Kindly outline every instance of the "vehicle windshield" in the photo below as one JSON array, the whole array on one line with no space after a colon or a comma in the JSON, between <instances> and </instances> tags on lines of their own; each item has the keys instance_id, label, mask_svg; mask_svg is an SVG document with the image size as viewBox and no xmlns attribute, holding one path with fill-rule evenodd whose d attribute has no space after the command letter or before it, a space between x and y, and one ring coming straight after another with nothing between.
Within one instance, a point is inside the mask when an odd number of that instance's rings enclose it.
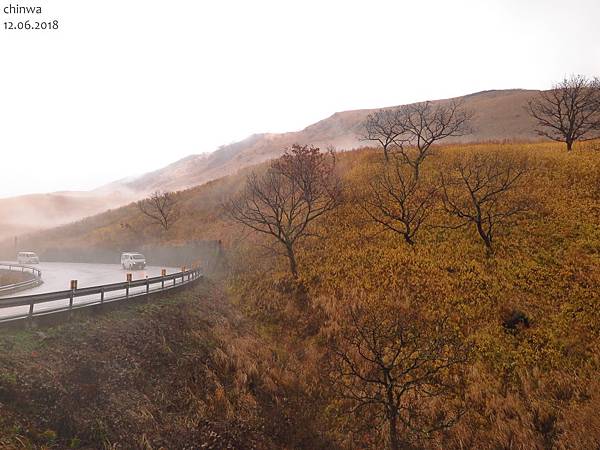
<instances>
[{"instance_id":1,"label":"vehicle windshield","mask_svg":"<svg viewBox=\"0 0 600 450\"><path fill-rule=\"evenodd\" d=\"M133 255L132 258L134 259L141 260L145 259L143 255L139 255L140 254L136 255Z\"/></svg>"}]
</instances>

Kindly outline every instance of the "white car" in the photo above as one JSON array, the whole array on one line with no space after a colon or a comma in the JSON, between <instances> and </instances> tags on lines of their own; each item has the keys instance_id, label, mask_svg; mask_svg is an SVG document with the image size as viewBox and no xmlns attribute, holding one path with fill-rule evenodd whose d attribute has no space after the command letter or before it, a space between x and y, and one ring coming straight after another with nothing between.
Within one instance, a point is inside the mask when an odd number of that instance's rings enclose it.
<instances>
[{"instance_id":1,"label":"white car","mask_svg":"<svg viewBox=\"0 0 600 450\"><path fill-rule=\"evenodd\" d=\"M129 252L125 252L127 253L122 253L121 258L121 264L124 270L129 270L144 269L146 266L146 260L143 254L139 253Z\"/></svg>"},{"instance_id":2,"label":"white car","mask_svg":"<svg viewBox=\"0 0 600 450\"><path fill-rule=\"evenodd\" d=\"M17 260L18 264L39 264L40 260L37 254L33 252L19 252L17 255Z\"/></svg>"}]
</instances>

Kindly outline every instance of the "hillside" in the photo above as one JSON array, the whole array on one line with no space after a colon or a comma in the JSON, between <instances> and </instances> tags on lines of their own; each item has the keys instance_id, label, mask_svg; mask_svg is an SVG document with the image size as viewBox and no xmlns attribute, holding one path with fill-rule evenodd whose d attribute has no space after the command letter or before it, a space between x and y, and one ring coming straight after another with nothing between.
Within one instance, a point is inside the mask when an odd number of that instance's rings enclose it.
<instances>
[{"instance_id":1,"label":"hillside","mask_svg":"<svg viewBox=\"0 0 600 450\"><path fill-rule=\"evenodd\" d=\"M368 148L339 154L337 167L347 189L338 208L312 224L311 237L297 243L299 278L291 278L285 257L274 252L276 242L231 222L220 205L243 185L246 170L181 192L182 217L166 234L149 225L131 205L30 237L29 245L43 253L53 247L111 249L127 248L151 243L176 246L189 241L220 239L224 249L218 271L208 272L218 292L192 291L186 299L169 298L141 309L125 309L104 319L5 338L0 366L8 374L0 379L0 426L8 430L8 445L23 437L20 430L33 442L80 440L84 448L98 448L101 440L129 447L144 441L147 448L184 448L184 444L205 442L205 431L227 436L243 430L260 444L252 448L289 448L384 449L387 441L380 401L356 406L364 397L348 395L347 386L378 399L383 397L375 382L367 387L346 368L350 363L370 374L362 380L384 379L376 357L402 353L395 380L414 380L398 370L412 372L411 355L425 347L422 364L432 357L428 350L442 338L448 358L463 349L455 368L445 367L430 381L450 390L424 389L406 396L401 405L427 423L451 417L447 427L417 432L404 422L398 424L403 448L426 449L503 448L586 449L600 446L599 386L600 310L600 157L595 144L582 144L572 154L556 143L443 145L423 166L422 180L428 182L476 156L497 155L496 161L526 161L527 170L508 195L494 205L507 206L527 200L528 209L495 227L494 254L487 254L474 226L457 227L437 197L414 245L407 244L400 234L384 229L364 212L364 195L382 166L382 153ZM420 345L393 351L405 332ZM77 398L87 391L91 400L79 406ZM130 336L111 353L108 346ZM74 395L62 395L65 381ZM134 390L132 395L121 392L120 384ZM55 350L38 356L46 345ZM468 200L465 190L453 193ZM99 416L100 424L85 419ZM175 387L164 380L179 380Z\"/></svg>"},{"instance_id":2,"label":"hillside","mask_svg":"<svg viewBox=\"0 0 600 450\"><path fill-rule=\"evenodd\" d=\"M166 167L133 179L120 180L89 192L42 194L0 199L0 240L25 233L68 223L138 199L155 190L181 190L236 172L241 169L279 156L285 148L295 143L306 144L310 143L324 148L331 145L344 150L360 147L365 144L359 140L362 122L372 109L340 112L298 131L279 134L269 133L253 135L242 141L224 146L211 153L188 156ZM531 118L522 110L527 102L538 91L522 90L497 90L477 93L463 97L466 107L474 111L476 115L473 122L474 134L460 138L450 139L446 142L473 142L503 140L537 140Z\"/></svg>"}]
</instances>

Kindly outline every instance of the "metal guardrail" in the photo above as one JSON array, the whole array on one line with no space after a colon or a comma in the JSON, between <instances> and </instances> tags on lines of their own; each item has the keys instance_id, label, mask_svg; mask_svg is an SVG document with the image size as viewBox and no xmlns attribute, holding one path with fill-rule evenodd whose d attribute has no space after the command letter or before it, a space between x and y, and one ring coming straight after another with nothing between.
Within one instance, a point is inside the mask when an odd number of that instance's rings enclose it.
<instances>
[{"instance_id":1,"label":"metal guardrail","mask_svg":"<svg viewBox=\"0 0 600 450\"><path fill-rule=\"evenodd\" d=\"M16 264L0 264L0 269L5 268L9 271L18 272L22 272L22 273L31 271L33 278L22 282L8 285L0 286L0 295L8 293L11 293L31 288L39 285L43 283L42 276L42 272L38 269L34 267Z\"/></svg>"},{"instance_id":2,"label":"metal guardrail","mask_svg":"<svg viewBox=\"0 0 600 450\"><path fill-rule=\"evenodd\" d=\"M129 299L167 290L187 284L203 277L200 268L195 268L173 274L126 282L40 294L0 299L0 323L24 319L91 306L111 302ZM24 310L8 315L1 314L9 308L20 308ZM116 292L118 295L109 295Z\"/></svg>"}]
</instances>

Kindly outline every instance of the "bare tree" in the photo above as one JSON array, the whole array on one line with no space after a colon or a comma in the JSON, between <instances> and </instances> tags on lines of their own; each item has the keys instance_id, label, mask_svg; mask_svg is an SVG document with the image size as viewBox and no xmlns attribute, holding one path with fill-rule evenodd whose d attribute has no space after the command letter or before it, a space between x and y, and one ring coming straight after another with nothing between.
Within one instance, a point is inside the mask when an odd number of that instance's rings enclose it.
<instances>
[{"instance_id":1,"label":"bare tree","mask_svg":"<svg viewBox=\"0 0 600 450\"><path fill-rule=\"evenodd\" d=\"M368 115L363 125L364 132L360 140L377 142L383 149L386 161L389 160L389 154L392 148L397 147L396 140L403 131L401 117L400 119L399 109L382 109Z\"/></svg>"},{"instance_id":2,"label":"bare tree","mask_svg":"<svg viewBox=\"0 0 600 450\"><path fill-rule=\"evenodd\" d=\"M396 159L393 164L387 164L381 169L379 174L369 183L369 191L360 201L360 205L373 221L392 231L402 235L406 242L412 246L415 242L415 237L432 210L437 190L435 185L416 179L413 170Z\"/></svg>"},{"instance_id":3,"label":"bare tree","mask_svg":"<svg viewBox=\"0 0 600 450\"><path fill-rule=\"evenodd\" d=\"M177 195L172 192L155 191L147 198L137 202L138 209L155 224L159 225L167 232L172 225L172 224L178 220L180 216L180 210Z\"/></svg>"},{"instance_id":4,"label":"bare tree","mask_svg":"<svg viewBox=\"0 0 600 450\"><path fill-rule=\"evenodd\" d=\"M537 120L537 133L553 140L566 143L567 150L571 152L574 142L581 140L588 140L600 137L600 82L599 78L589 79L582 75L574 75L554 85L550 91L542 91L536 99L529 101L528 106L529 113Z\"/></svg>"},{"instance_id":5,"label":"bare tree","mask_svg":"<svg viewBox=\"0 0 600 450\"><path fill-rule=\"evenodd\" d=\"M267 171L261 175L253 172L247 179L245 187L240 196L229 201L225 207L232 219L258 232L272 236L284 249L289 262L291 273L297 278L298 272L295 248L298 241L312 234L309 229L309 225L320 217L335 209L341 202L341 182L335 171L335 159L333 154L323 154L318 147L295 144L282 157L272 162Z\"/></svg>"},{"instance_id":6,"label":"bare tree","mask_svg":"<svg viewBox=\"0 0 600 450\"><path fill-rule=\"evenodd\" d=\"M530 209L530 200L523 196L519 196L515 191L529 169L528 163L524 159L502 154L498 152L478 153L468 157L456 159L448 174L440 174L443 204L446 211L452 216L459 220L457 224L449 227L458 228L470 224L474 225L486 248L488 255L492 254L493 240L497 227L511 218Z\"/></svg>"},{"instance_id":7,"label":"bare tree","mask_svg":"<svg viewBox=\"0 0 600 450\"><path fill-rule=\"evenodd\" d=\"M401 116L403 132L396 140L399 147L399 157L412 168L415 174L415 179L419 178L421 165L427 156L431 155L432 145L446 138L462 136L472 133L470 125L474 113L464 108L463 101L453 100L447 103L439 103L425 102L408 105L401 107Z\"/></svg>"},{"instance_id":8,"label":"bare tree","mask_svg":"<svg viewBox=\"0 0 600 450\"><path fill-rule=\"evenodd\" d=\"M337 312L337 320L341 324L330 340L331 358L329 372L335 391L342 400L342 412L354 415L370 429L376 429L386 434L390 449L396 450L405 446L410 435L421 438L430 436L433 432L452 426L461 416L464 411L460 396L464 368L468 355L468 347L446 319L434 320L412 308L403 307L401 301L369 301L367 306L355 305L344 308Z\"/></svg>"}]
</instances>

